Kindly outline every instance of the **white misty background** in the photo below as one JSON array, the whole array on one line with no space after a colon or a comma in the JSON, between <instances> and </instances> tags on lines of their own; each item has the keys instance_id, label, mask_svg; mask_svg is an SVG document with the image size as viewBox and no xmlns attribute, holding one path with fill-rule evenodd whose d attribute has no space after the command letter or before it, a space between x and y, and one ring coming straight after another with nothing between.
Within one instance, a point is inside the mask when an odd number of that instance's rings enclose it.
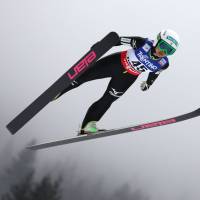
<instances>
[{"instance_id":1,"label":"white misty background","mask_svg":"<svg viewBox=\"0 0 200 200\"><path fill-rule=\"evenodd\" d=\"M0 113L0 135L1 169L8 167L12 156L16 156L32 139L43 142L71 137L75 135L88 107L103 94L109 80L100 80L87 83L65 95L57 101L50 104L45 108L14 136L10 135L4 126L45 90L85 53L92 45L111 31L115 31L120 35L149 37L154 39L159 31L164 28L171 28L179 33L181 40L180 47L174 56L170 57L170 66L147 92L141 92L139 88L140 82L146 79L146 75L142 75L123 97L113 104L99 124L102 128L114 128L151 121L163 119L192 111L199 107L199 79L200 69L198 65L199 53L199 42L200 29L198 25L200 16L199 11L199 1L193 0L186 2L170 0L162 3L157 0L147 1L143 0L139 1L130 0L118 1L93 1L89 0L83 1L30 1L0 0L0 66L1 70L0 87L1 96ZM84 179L91 195L96 190L89 187L99 181L103 181L103 192L108 193L114 191L128 183L132 192L139 189L144 196L156 200L169 200L186 199L199 200L200 196L199 187L200 183L199 170L200 164L199 153L199 119L197 118L179 124L166 126L142 131L135 134L130 133L118 136L45 150L37 153L35 166L36 170L36 178L45 175L46 167L58 173L73 163L73 168L77 169L73 181ZM121 50L128 47L115 47L109 53Z\"/></svg>"}]
</instances>

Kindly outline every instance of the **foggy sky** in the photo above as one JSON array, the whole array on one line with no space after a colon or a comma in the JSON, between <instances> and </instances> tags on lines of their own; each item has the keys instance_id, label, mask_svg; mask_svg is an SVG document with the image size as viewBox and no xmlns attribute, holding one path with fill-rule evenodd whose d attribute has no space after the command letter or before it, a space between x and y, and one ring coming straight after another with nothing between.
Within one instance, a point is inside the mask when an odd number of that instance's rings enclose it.
<instances>
[{"instance_id":1,"label":"foggy sky","mask_svg":"<svg viewBox=\"0 0 200 200\"><path fill-rule=\"evenodd\" d=\"M4 126L9 122L45 90L85 53L95 43L111 31L116 31L119 35L128 36L137 36L155 38L157 33L164 28L170 28L179 33L181 40L180 47L174 56L170 57L170 68L161 74L149 91L143 93L139 88L141 81L146 80L147 74L141 76L125 95L115 102L98 125L108 129L168 118L195 110L199 107L199 43L200 29L198 25L200 17L198 0L185 1L171 0L162 3L158 0L147 1L143 0L138 1L130 0L118 1L110 0L94 1L90 0L82 1L64 1L40 0L30 1L0 0L0 66L1 70L0 87L1 96L0 113L0 151L8 142L15 153L34 137L40 142L61 139L75 135L88 107L96 100L102 96L110 79L99 80L87 83L63 96L57 101L50 104L46 107L14 136L10 135ZM68 164L65 158L69 156L76 161L80 177L88 177L88 181L92 181L102 175L108 190L124 183L129 182L132 188L141 187L155 200L170 200L185 199L199 200L200 196L199 188L200 182L199 169L200 165L199 150L199 117L182 123L141 131L136 134L130 133L118 136L45 150L38 153L38 175L44 169L47 163L59 166L61 168ZM109 53L129 48L127 47L115 47Z\"/></svg>"}]
</instances>

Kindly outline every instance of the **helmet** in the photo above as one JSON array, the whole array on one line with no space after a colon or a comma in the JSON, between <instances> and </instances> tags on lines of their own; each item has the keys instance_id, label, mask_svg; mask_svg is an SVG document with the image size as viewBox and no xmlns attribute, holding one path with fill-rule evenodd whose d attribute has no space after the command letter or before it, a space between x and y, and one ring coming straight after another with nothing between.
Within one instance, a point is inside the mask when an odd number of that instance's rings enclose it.
<instances>
[{"instance_id":1,"label":"helmet","mask_svg":"<svg viewBox=\"0 0 200 200\"><path fill-rule=\"evenodd\" d=\"M154 42L154 47L158 48L162 51L164 51L166 55L170 55L174 54L174 53L177 49L179 45L180 40L178 35L175 31L168 29L166 30L162 30L157 36L157 38Z\"/></svg>"}]
</instances>

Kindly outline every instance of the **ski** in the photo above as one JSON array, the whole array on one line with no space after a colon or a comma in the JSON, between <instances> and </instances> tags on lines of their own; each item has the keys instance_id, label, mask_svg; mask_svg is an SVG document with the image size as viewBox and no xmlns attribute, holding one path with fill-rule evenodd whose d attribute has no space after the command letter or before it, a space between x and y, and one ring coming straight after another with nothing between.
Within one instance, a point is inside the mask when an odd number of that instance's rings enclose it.
<instances>
[{"instance_id":1,"label":"ski","mask_svg":"<svg viewBox=\"0 0 200 200\"><path fill-rule=\"evenodd\" d=\"M88 140L100 138L109 136L121 134L129 132L133 132L156 127L167 125L183 121L194 118L200 116L200 108L192 112L178 116L171 118L159 121L149 122L151 123L146 123L134 126L127 127L123 128L110 130L106 131L100 132L94 135L78 136L76 137L63 140L55 141L47 143L40 144L27 147L28 149L35 150L44 149L46 148L58 146L66 144L74 143Z\"/></svg>"},{"instance_id":2,"label":"ski","mask_svg":"<svg viewBox=\"0 0 200 200\"><path fill-rule=\"evenodd\" d=\"M77 62L65 73L54 83L43 93L34 101L17 116L6 126L9 131L13 134L14 134L20 129L31 119L43 108L60 92L64 90L67 87L87 70L104 54L119 42L119 38L118 34L114 32L110 32L109 34L105 36L102 40L94 44L88 52Z\"/></svg>"}]
</instances>

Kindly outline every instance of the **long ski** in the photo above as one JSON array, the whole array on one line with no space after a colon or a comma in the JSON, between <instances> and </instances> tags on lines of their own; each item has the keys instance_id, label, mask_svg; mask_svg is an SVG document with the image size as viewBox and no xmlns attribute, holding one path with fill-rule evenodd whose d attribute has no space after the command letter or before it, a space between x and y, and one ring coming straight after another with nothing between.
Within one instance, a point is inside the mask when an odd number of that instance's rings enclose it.
<instances>
[{"instance_id":1,"label":"long ski","mask_svg":"<svg viewBox=\"0 0 200 200\"><path fill-rule=\"evenodd\" d=\"M17 116L7 125L7 129L12 133L10 134L14 134L20 129L31 119L43 108L60 92L64 90L66 88L75 80L91 67L93 63L94 63L105 53L119 42L119 38L118 34L114 32L110 32L109 34L105 36L102 40L93 45L89 51L77 62L65 73L53 84L43 93L34 101Z\"/></svg>"},{"instance_id":2,"label":"long ski","mask_svg":"<svg viewBox=\"0 0 200 200\"><path fill-rule=\"evenodd\" d=\"M129 132L133 132L145 129L147 129L162 126L171 124L183 121L200 116L200 108L192 112L178 116L171 118L159 121L152 122L128 127L119 129L115 129L102 132L97 133L99 134L93 135L83 136L79 136L72 138L46 143L35 145L26 148L33 150L45 149L46 148L58 146L66 144L75 143L88 140L100 138L109 136L121 134Z\"/></svg>"}]
</instances>

